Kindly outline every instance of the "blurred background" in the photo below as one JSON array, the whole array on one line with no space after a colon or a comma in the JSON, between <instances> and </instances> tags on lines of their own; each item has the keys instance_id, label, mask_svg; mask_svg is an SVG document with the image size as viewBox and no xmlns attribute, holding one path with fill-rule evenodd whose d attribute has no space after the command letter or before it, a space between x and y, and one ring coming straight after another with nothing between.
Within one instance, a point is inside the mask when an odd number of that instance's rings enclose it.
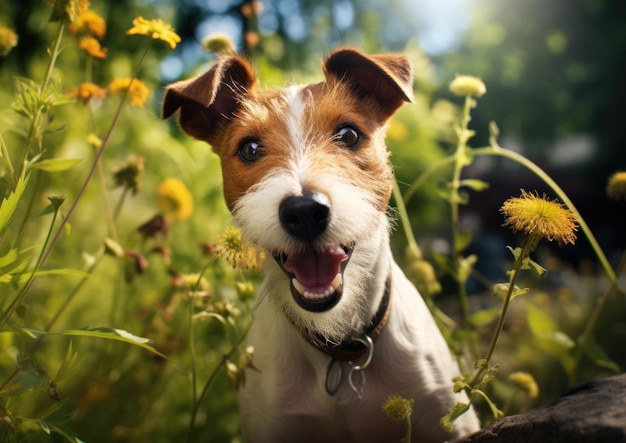
<instances>
[{"instance_id":1,"label":"blurred background","mask_svg":"<svg viewBox=\"0 0 626 443\"><path fill-rule=\"evenodd\" d=\"M109 258L80 289L58 327L116 326L153 339L157 348L173 359L166 363L122 344L76 342L84 356L80 369L61 387L71 400L73 418L69 426L87 441L175 441L185 434L190 406L188 373L191 363L207 374L230 348L219 325L201 324L197 362L187 355L187 316L171 276L200 271L206 252L198 244L214 244L229 223L229 215L221 199L219 163L207 146L184 137L173 122L161 122L159 109L164 85L204 72L216 58L202 43L211 36L225 35L255 63L263 87L322 80L321 61L336 46L355 46L369 53L404 52L415 65L416 104L404 106L389 125L388 144L401 188L405 191L428 166L453 152L456 141L452 124L459 119L461 100L448 92L448 84L458 73L479 76L487 86L487 94L478 100L469 125L477 134L469 143L477 148L489 145L489 123L496 122L500 130L499 145L520 153L539 165L565 190L591 228L614 267L626 248L626 202L606 197L608 176L626 167L624 136L626 92L626 2L617 0L262 0L91 0L91 8L104 18L108 28L101 42L108 50L105 60L85 60L72 36L66 34L53 78L67 95L84 80L86 70L94 83L106 84L116 77L132 75L146 40L125 34L136 16L170 22L183 40L172 50L165 44L154 44L138 75L151 91L144 109L125 107L102 161L114 202L122 196L112 177L134 155L146 162L138 193L126 200L117 222L120 244L127 250L147 250L151 241L167 247L170 263L150 255L148 269L129 277L128 265ZM520 195L520 189L556 196L529 171L504 158L480 157L464 170L464 177L481 179L491 184L488 190L470 193L470 204L461 207L461 224L474 234L468 251L479 256L474 277L468 284L475 309L495 306L487 294L492 283L505 280L512 261L506 245L515 246L517 237L504 227L499 208L508 197ZM47 53L57 29L49 23L50 5L44 0L4 0L0 5L0 23L18 34L18 45L0 59L0 132L10 152L18 152L28 125L12 112L18 76L40 81L47 66ZM586 239L580 234L576 246L546 247L537 252L549 275L531 283L541 288L528 301L557 316L559 329L576 338L595 301L609 285ZM78 103L61 107L50 117L46 156L92 158L95 151L84 141L90 132L104 133L116 110L108 100L86 113ZM83 269L109 234L101 214L101 192L95 183L89 187L72 220L72 232L56 248L48 265ZM505 368L519 367L531 371L542 387L539 403L552 399L567 387L562 360L548 347L529 341L525 310L513 311L508 325L516 355L507 355ZM407 203L412 227L427 257L450 252L449 205L437 194L449 176L445 172L429 179ZM197 418L197 441L239 441L234 391L227 373L220 372ZM146 239L136 230L160 211L154 189L168 176L184 181L194 198L194 216L171 226L165 240ZM30 294L24 324L42 328L76 283L69 278L39 279ZM622 342L626 339L626 310L622 295L611 299L595 336L610 361L622 368L626 363ZM41 174L33 198L37 211L45 206L47 195L75 196L91 160L67 172ZM205 275L217 300L236 297L232 286L242 275L224 263L212 267ZM23 343L2 333L0 375L11 372ZM38 352L45 367L54 368L64 356L68 342L57 338ZM455 284L441 272L442 292L438 301L448 314L455 317ZM48 225L35 220L25 228L26 246L43 240ZM47 400L35 392L20 406L23 414L36 415ZM581 377L611 374L617 366L584 366ZM404 235L399 225L393 240L398 256L403 257ZM3 196L12 191L7 168L0 165ZM258 283L258 274L245 277Z\"/></svg>"}]
</instances>

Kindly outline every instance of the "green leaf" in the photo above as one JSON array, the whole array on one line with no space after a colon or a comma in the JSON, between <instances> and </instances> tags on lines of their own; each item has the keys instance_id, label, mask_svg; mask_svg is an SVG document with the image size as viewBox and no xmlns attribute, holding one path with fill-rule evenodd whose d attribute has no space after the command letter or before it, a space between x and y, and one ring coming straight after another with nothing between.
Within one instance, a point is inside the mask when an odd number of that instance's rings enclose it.
<instances>
[{"instance_id":1,"label":"green leaf","mask_svg":"<svg viewBox=\"0 0 626 443\"><path fill-rule=\"evenodd\" d=\"M0 256L0 268L13 264L18 258L19 254L17 248L11 248L7 253L2 256Z\"/></svg>"},{"instance_id":2,"label":"green leaf","mask_svg":"<svg viewBox=\"0 0 626 443\"><path fill-rule=\"evenodd\" d=\"M100 328L72 330L67 330L59 332L58 335L73 336L94 337L129 343L138 346L164 358L168 358L158 351L152 346L147 343L151 343L148 338L140 337L121 329L109 328L102 327Z\"/></svg>"},{"instance_id":3,"label":"green leaf","mask_svg":"<svg viewBox=\"0 0 626 443\"><path fill-rule=\"evenodd\" d=\"M55 335L70 336L92 337L124 342L140 347L153 353L159 356L168 359L165 355L161 353L149 344L151 340L147 338L137 336L124 330L119 329L102 327L98 328L88 329L67 330L58 332L49 332L35 328L22 326L12 326L13 330L21 332L33 339L43 336L51 336Z\"/></svg>"},{"instance_id":4,"label":"green leaf","mask_svg":"<svg viewBox=\"0 0 626 443\"><path fill-rule=\"evenodd\" d=\"M556 327L555 323L545 310L540 309L534 305L528 304L524 307L526 307L527 315L527 319L529 327L532 333L536 336L543 334L547 334L555 331Z\"/></svg>"},{"instance_id":5,"label":"green leaf","mask_svg":"<svg viewBox=\"0 0 626 443\"><path fill-rule=\"evenodd\" d=\"M47 410L42 413L40 419L45 420L53 416L64 407L67 402L68 402L69 398L65 398L52 404Z\"/></svg>"},{"instance_id":6,"label":"green leaf","mask_svg":"<svg viewBox=\"0 0 626 443\"><path fill-rule=\"evenodd\" d=\"M584 347L585 354L597 365L603 368L607 369L616 374L622 372L620 366L616 363L610 360L602 348L598 344L592 334L586 341Z\"/></svg>"},{"instance_id":7,"label":"green leaf","mask_svg":"<svg viewBox=\"0 0 626 443\"><path fill-rule=\"evenodd\" d=\"M458 266L458 278L457 276L459 282L465 282L469 277L473 271L476 262L478 258L475 254L473 254L466 257L459 259Z\"/></svg>"},{"instance_id":8,"label":"green leaf","mask_svg":"<svg viewBox=\"0 0 626 443\"><path fill-rule=\"evenodd\" d=\"M73 350L73 342L70 340L66 354L65 358L58 370L56 376L54 377L54 381L57 382L63 379L69 375L78 365L78 352Z\"/></svg>"},{"instance_id":9,"label":"green leaf","mask_svg":"<svg viewBox=\"0 0 626 443\"><path fill-rule=\"evenodd\" d=\"M35 277L57 275L78 277L85 278L90 275L86 272L82 271L73 269L52 269L50 270L42 270L35 272ZM6 283L16 281L20 283L24 283L26 281L30 278L31 272L24 272L19 274L15 273L10 274L0 275L0 282Z\"/></svg>"},{"instance_id":10,"label":"green leaf","mask_svg":"<svg viewBox=\"0 0 626 443\"><path fill-rule=\"evenodd\" d=\"M51 435L51 431L49 425L43 420L34 420L47 435Z\"/></svg>"},{"instance_id":11,"label":"green leaf","mask_svg":"<svg viewBox=\"0 0 626 443\"><path fill-rule=\"evenodd\" d=\"M454 239L455 252L461 252L467 248L470 244L472 240L472 232L468 229L461 229L457 234Z\"/></svg>"},{"instance_id":12,"label":"green leaf","mask_svg":"<svg viewBox=\"0 0 626 443\"><path fill-rule=\"evenodd\" d=\"M17 208L18 203L22 197L29 180L30 175L20 177L13 192L0 203L0 236L3 234L10 224Z\"/></svg>"},{"instance_id":13,"label":"green leaf","mask_svg":"<svg viewBox=\"0 0 626 443\"><path fill-rule=\"evenodd\" d=\"M70 158L68 159L51 159L42 161L32 165L32 168L48 172L61 172L69 170L73 167L78 163L82 161L82 159L74 159Z\"/></svg>"},{"instance_id":14,"label":"green leaf","mask_svg":"<svg viewBox=\"0 0 626 443\"><path fill-rule=\"evenodd\" d=\"M476 326L480 326L487 325L491 323L497 319L499 314L501 310L499 306L495 308L487 309L480 310L471 315L471 323Z\"/></svg>"},{"instance_id":15,"label":"green leaf","mask_svg":"<svg viewBox=\"0 0 626 443\"><path fill-rule=\"evenodd\" d=\"M468 187L473 190L479 192L483 191L489 188L490 187L489 183L486 182L482 180L476 179L465 179L460 181L459 185L461 186Z\"/></svg>"},{"instance_id":16,"label":"green leaf","mask_svg":"<svg viewBox=\"0 0 626 443\"><path fill-rule=\"evenodd\" d=\"M29 390L36 390L45 388L49 384L50 380L49 376L45 373L40 370L36 367L27 367L19 370L16 376L16 383L23 388Z\"/></svg>"}]
</instances>

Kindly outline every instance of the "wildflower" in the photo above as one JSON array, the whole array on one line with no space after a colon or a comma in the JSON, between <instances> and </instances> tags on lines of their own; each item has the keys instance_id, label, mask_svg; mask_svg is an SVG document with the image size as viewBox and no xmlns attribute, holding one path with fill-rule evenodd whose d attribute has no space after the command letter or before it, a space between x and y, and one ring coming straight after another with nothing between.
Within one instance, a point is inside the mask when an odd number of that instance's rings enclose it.
<instances>
[{"instance_id":1,"label":"wildflower","mask_svg":"<svg viewBox=\"0 0 626 443\"><path fill-rule=\"evenodd\" d=\"M166 214L171 216L176 220L185 220L191 217L193 210L193 197L187 188L180 180L173 178L166 178L159 186L157 190L157 196L159 204Z\"/></svg>"},{"instance_id":2,"label":"wildflower","mask_svg":"<svg viewBox=\"0 0 626 443\"><path fill-rule=\"evenodd\" d=\"M133 20L133 27L127 31L127 34L132 35L145 35L153 39L159 39L167 42L173 50L181 40L181 38L174 31L171 25L165 23L160 19L147 20L142 17L138 17Z\"/></svg>"},{"instance_id":3,"label":"wildflower","mask_svg":"<svg viewBox=\"0 0 626 443\"><path fill-rule=\"evenodd\" d=\"M49 21L55 21L66 20L71 23L76 22L78 16L88 10L89 6L89 0L54 0L53 8Z\"/></svg>"},{"instance_id":4,"label":"wildflower","mask_svg":"<svg viewBox=\"0 0 626 443\"><path fill-rule=\"evenodd\" d=\"M421 293L427 295L433 295L441 292L442 287L437 279L435 271L432 265L428 261L419 259L411 262L407 271L407 275Z\"/></svg>"},{"instance_id":5,"label":"wildflower","mask_svg":"<svg viewBox=\"0 0 626 443\"><path fill-rule=\"evenodd\" d=\"M618 200L622 198L626 199L626 171L618 171L610 177L608 182L606 191L608 196L611 198Z\"/></svg>"},{"instance_id":6,"label":"wildflower","mask_svg":"<svg viewBox=\"0 0 626 443\"><path fill-rule=\"evenodd\" d=\"M264 255L256 250L254 246L242 240L242 235L241 230L233 226L229 226L217 240L214 250L216 256L229 262L235 268L239 268L243 270L247 270L259 267Z\"/></svg>"},{"instance_id":7,"label":"wildflower","mask_svg":"<svg viewBox=\"0 0 626 443\"><path fill-rule=\"evenodd\" d=\"M148 262L142 253L134 250L126 250L124 253L127 258L127 262L124 271L125 280L127 283L131 283L136 275L140 275L144 273L148 267Z\"/></svg>"},{"instance_id":8,"label":"wildflower","mask_svg":"<svg viewBox=\"0 0 626 443\"><path fill-rule=\"evenodd\" d=\"M452 93L459 96L465 96L480 97L486 93L486 87L483 81L476 77L465 75L457 75L455 79L450 83L449 88Z\"/></svg>"},{"instance_id":9,"label":"wildflower","mask_svg":"<svg viewBox=\"0 0 626 443\"><path fill-rule=\"evenodd\" d=\"M168 232L169 228L168 222L162 214L158 214L137 228L138 232L145 238L154 238L158 236L166 237Z\"/></svg>"},{"instance_id":10,"label":"wildflower","mask_svg":"<svg viewBox=\"0 0 626 443\"><path fill-rule=\"evenodd\" d=\"M106 89L102 88L95 84L90 82L86 82L81 84L76 88L72 91L71 95L76 97L78 101L84 104L88 104L93 98L102 99L106 98Z\"/></svg>"},{"instance_id":11,"label":"wildflower","mask_svg":"<svg viewBox=\"0 0 626 443\"><path fill-rule=\"evenodd\" d=\"M411 417L414 400L408 400L404 398L397 395L393 395L388 398L383 405L383 411L391 420L396 421L404 421Z\"/></svg>"},{"instance_id":12,"label":"wildflower","mask_svg":"<svg viewBox=\"0 0 626 443\"><path fill-rule=\"evenodd\" d=\"M576 238L575 231L577 230L576 217L572 212L556 201L549 201L545 195L541 198L536 194L529 193L522 189L520 197L507 199L499 211L505 215L505 222L502 226L510 226L514 232L521 231L528 235L533 235L551 241L555 240L562 246L569 243L574 244Z\"/></svg>"},{"instance_id":13,"label":"wildflower","mask_svg":"<svg viewBox=\"0 0 626 443\"><path fill-rule=\"evenodd\" d=\"M139 182L144 169L145 159L144 157L133 155L129 155L125 164L114 173L115 186L124 187L132 191L133 195L137 194L139 190Z\"/></svg>"},{"instance_id":14,"label":"wildflower","mask_svg":"<svg viewBox=\"0 0 626 443\"><path fill-rule=\"evenodd\" d=\"M112 80L108 87L109 92L113 94L119 94L128 90L128 95L130 96L131 106L143 106L149 94L149 90L145 84L139 80L128 77L129 78L120 78Z\"/></svg>"},{"instance_id":15,"label":"wildflower","mask_svg":"<svg viewBox=\"0 0 626 443\"><path fill-rule=\"evenodd\" d=\"M79 15L74 23L70 24L69 29L70 33L74 35L78 33L90 33L101 39L103 38L106 32L106 21L98 14L92 10L87 10Z\"/></svg>"},{"instance_id":16,"label":"wildflower","mask_svg":"<svg viewBox=\"0 0 626 443\"><path fill-rule=\"evenodd\" d=\"M96 134L92 133L91 133L87 136L86 140L89 145L95 149L99 149L102 145L103 141Z\"/></svg>"},{"instance_id":17,"label":"wildflower","mask_svg":"<svg viewBox=\"0 0 626 443\"><path fill-rule=\"evenodd\" d=\"M235 45L228 35L224 34L214 34L205 38L202 42L202 46L206 51L210 52L214 52L220 54L228 54L236 52Z\"/></svg>"},{"instance_id":18,"label":"wildflower","mask_svg":"<svg viewBox=\"0 0 626 443\"><path fill-rule=\"evenodd\" d=\"M99 42L94 37L85 36L81 38L79 43L79 47L84 50L90 56L96 58L102 58L102 59L106 58L107 50L106 48L102 48Z\"/></svg>"},{"instance_id":19,"label":"wildflower","mask_svg":"<svg viewBox=\"0 0 626 443\"><path fill-rule=\"evenodd\" d=\"M12 30L0 24L0 56L4 57L10 52L13 47L17 46L18 41L18 37L16 33Z\"/></svg>"},{"instance_id":20,"label":"wildflower","mask_svg":"<svg viewBox=\"0 0 626 443\"><path fill-rule=\"evenodd\" d=\"M242 373L237 365L226 359L225 365L227 374L234 384L236 389L242 384Z\"/></svg>"},{"instance_id":21,"label":"wildflower","mask_svg":"<svg viewBox=\"0 0 626 443\"><path fill-rule=\"evenodd\" d=\"M177 286L183 288L187 290L191 290L197 293L211 294L212 290L212 287L208 280L199 274L197 273L191 273L178 276Z\"/></svg>"},{"instance_id":22,"label":"wildflower","mask_svg":"<svg viewBox=\"0 0 626 443\"><path fill-rule=\"evenodd\" d=\"M533 376L526 372L519 371L511 373L508 377L509 382L511 382L515 388L526 393L532 400L538 397L539 389L537 384Z\"/></svg>"},{"instance_id":23,"label":"wildflower","mask_svg":"<svg viewBox=\"0 0 626 443\"><path fill-rule=\"evenodd\" d=\"M244 301L251 300L254 296L254 285L250 282L236 282L236 289L239 300Z\"/></svg>"}]
</instances>

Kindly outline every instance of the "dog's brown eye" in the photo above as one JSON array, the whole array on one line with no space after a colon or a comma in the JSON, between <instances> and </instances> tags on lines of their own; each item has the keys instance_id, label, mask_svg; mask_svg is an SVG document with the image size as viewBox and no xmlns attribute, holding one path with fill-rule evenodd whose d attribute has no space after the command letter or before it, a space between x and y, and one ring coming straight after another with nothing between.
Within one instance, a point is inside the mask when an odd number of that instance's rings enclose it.
<instances>
[{"instance_id":1,"label":"dog's brown eye","mask_svg":"<svg viewBox=\"0 0 626 443\"><path fill-rule=\"evenodd\" d=\"M247 163L251 163L257 161L263 156L264 150L262 146L258 140L253 138L248 138L250 139L245 139L239 144L238 155L241 160Z\"/></svg>"},{"instance_id":2,"label":"dog's brown eye","mask_svg":"<svg viewBox=\"0 0 626 443\"><path fill-rule=\"evenodd\" d=\"M346 147L350 149L355 149L358 145L361 140L360 134L354 126L346 125L339 128L334 136L334 140L342 143Z\"/></svg>"}]
</instances>

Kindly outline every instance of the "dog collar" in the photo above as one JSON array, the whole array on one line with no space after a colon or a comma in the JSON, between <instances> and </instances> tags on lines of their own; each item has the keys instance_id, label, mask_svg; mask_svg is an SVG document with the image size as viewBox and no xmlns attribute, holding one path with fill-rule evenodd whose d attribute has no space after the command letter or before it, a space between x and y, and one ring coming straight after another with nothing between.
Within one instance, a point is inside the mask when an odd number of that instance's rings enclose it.
<instances>
[{"instance_id":1,"label":"dog collar","mask_svg":"<svg viewBox=\"0 0 626 443\"><path fill-rule=\"evenodd\" d=\"M309 330L302 330L301 332L305 340L310 343L314 347L337 360L348 361L353 361L358 359L364 355L368 349L362 340L345 340L338 344L331 343L322 336ZM378 337L386 325L390 314L391 300L391 276L390 274L385 283L385 288L383 296L378 309L364 333L367 336L373 341Z\"/></svg>"}]
</instances>

